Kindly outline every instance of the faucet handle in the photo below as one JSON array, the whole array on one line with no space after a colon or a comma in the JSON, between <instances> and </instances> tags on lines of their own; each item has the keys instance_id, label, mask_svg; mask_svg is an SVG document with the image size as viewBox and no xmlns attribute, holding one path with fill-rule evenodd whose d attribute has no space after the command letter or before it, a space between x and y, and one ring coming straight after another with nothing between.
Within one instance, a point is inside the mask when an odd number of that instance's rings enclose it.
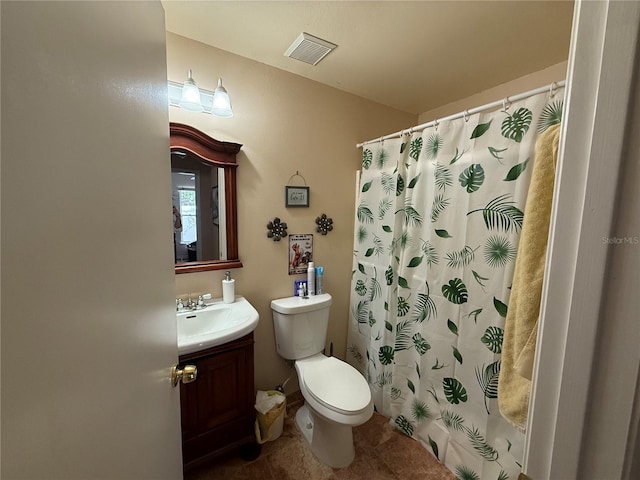
<instances>
[{"instance_id":1,"label":"faucet handle","mask_svg":"<svg viewBox=\"0 0 640 480\"><path fill-rule=\"evenodd\" d=\"M197 307L201 307L200 308L205 306L205 304L204 300L203 295L198 296Z\"/></svg>"},{"instance_id":2,"label":"faucet handle","mask_svg":"<svg viewBox=\"0 0 640 480\"><path fill-rule=\"evenodd\" d=\"M178 311L184 309L184 304L182 299L180 298L179 297L176 301L176 310Z\"/></svg>"}]
</instances>

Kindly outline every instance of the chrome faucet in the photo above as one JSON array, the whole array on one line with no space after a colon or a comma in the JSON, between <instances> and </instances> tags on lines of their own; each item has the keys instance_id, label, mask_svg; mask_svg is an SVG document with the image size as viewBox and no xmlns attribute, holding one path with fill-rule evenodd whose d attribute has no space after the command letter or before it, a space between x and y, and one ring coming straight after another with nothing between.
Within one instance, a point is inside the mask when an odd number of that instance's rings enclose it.
<instances>
[{"instance_id":1,"label":"chrome faucet","mask_svg":"<svg viewBox=\"0 0 640 480\"><path fill-rule=\"evenodd\" d=\"M190 293L188 299L186 303L183 302L182 298L176 298L176 311L189 310L193 310L202 309L207 307L205 300L211 300L211 294L198 295L197 301L192 300Z\"/></svg>"},{"instance_id":2,"label":"chrome faucet","mask_svg":"<svg viewBox=\"0 0 640 480\"><path fill-rule=\"evenodd\" d=\"M186 308L190 310L194 310L196 308L196 304L191 298L191 296L189 296L186 306Z\"/></svg>"}]
</instances>

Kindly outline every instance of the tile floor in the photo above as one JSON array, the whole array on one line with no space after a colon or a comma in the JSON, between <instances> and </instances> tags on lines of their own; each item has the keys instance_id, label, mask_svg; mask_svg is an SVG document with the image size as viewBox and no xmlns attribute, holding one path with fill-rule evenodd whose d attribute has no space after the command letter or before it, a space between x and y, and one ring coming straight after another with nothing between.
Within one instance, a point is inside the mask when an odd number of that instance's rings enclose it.
<instances>
[{"instance_id":1,"label":"tile floor","mask_svg":"<svg viewBox=\"0 0 640 480\"><path fill-rule=\"evenodd\" d=\"M367 423L354 429L354 442L357 456L354 461L348 468L334 469L323 464L316 460L295 424L295 413L302 404L301 396L288 397L287 413L282 434L277 440L263 444L261 456L251 462L246 462L235 456L206 465L185 474L185 480L359 480L398 480L402 479L429 480L455 480L455 476L416 441L399 432L389 424L388 419L376 413Z\"/></svg>"}]
</instances>

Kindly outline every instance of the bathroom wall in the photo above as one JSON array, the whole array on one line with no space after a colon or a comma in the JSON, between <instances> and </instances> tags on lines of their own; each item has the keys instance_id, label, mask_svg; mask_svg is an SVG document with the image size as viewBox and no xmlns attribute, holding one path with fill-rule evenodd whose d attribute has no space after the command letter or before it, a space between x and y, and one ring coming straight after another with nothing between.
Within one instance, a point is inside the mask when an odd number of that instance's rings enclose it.
<instances>
[{"instance_id":1,"label":"bathroom wall","mask_svg":"<svg viewBox=\"0 0 640 480\"><path fill-rule=\"evenodd\" d=\"M516 79L456 101L428 111L419 115L419 123L425 123L451 115L514 95L565 79L567 68L567 62L565 61Z\"/></svg>"},{"instance_id":2,"label":"bathroom wall","mask_svg":"<svg viewBox=\"0 0 640 480\"><path fill-rule=\"evenodd\" d=\"M316 264L325 266L325 290L333 295L328 340L334 342L334 355L344 358L345 353L352 257L355 190L355 172L360 167L361 151L355 145L359 142L417 124L417 115L395 110L251 60L167 32L168 80L183 82L190 67L200 88L213 90L220 75L231 97L234 113L232 119L219 119L210 115L190 113L173 107L169 109L170 120L192 125L219 140L243 143L238 159L238 216L239 250L243 268L231 271L236 280L236 293L245 296L258 309L260 321L255 333L255 365L256 387L260 389L272 388L285 380L290 373L289 366L276 354L270 306L270 299L293 295L293 280L304 276L288 276L288 240L274 242L266 237L266 224L276 216L288 223L288 233L314 233L313 253ZM176 295L210 291L220 297L223 271L176 275ZM284 208L284 187L298 170L310 188L310 208ZM315 218L323 213L333 218L335 229L325 237L315 233ZM286 390L297 390L295 377ZM290 184L302 185L302 180L296 176Z\"/></svg>"}]
</instances>

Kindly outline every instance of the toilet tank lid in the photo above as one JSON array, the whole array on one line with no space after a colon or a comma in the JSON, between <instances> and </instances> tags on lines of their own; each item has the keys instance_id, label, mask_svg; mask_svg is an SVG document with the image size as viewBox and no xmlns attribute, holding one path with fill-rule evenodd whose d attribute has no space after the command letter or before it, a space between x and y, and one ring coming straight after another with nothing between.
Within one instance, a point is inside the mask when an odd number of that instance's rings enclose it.
<instances>
[{"instance_id":1,"label":"toilet tank lid","mask_svg":"<svg viewBox=\"0 0 640 480\"><path fill-rule=\"evenodd\" d=\"M327 293L311 296L308 298L303 298L295 296L272 300L271 303L271 309L279 313L286 314L295 314L313 311L329 307L331 305L332 299L331 295Z\"/></svg>"}]
</instances>

